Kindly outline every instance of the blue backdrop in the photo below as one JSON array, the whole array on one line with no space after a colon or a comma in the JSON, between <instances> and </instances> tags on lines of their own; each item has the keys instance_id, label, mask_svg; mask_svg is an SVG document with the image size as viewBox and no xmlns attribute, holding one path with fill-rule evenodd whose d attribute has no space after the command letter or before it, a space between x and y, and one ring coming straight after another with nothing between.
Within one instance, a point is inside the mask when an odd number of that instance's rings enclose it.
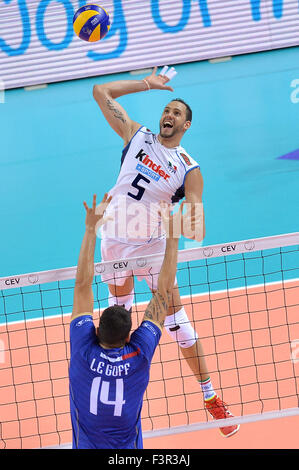
<instances>
[{"instance_id":1,"label":"blue backdrop","mask_svg":"<svg viewBox=\"0 0 299 470\"><path fill-rule=\"evenodd\" d=\"M120 101L132 118L156 131L163 107L172 97L181 97L191 105L194 117L191 128L184 137L182 145L200 164L204 180L204 199L207 231L205 245L298 231L298 192L299 160L294 157L299 146L299 107L294 80L299 79L299 48L287 49L236 57L228 62L212 64L207 61L176 66L178 74L173 81L174 93L155 91L122 97ZM29 91L18 89L5 92L5 102L0 104L1 148L0 157L1 183L0 187L1 217L0 277L76 265L84 229L84 215L83 200L91 201L92 194L97 193L99 197L113 186L119 170L122 141L108 126L92 96L93 84L113 80L144 77L126 73L117 75L53 84L44 89ZM193 246L192 242L181 239L180 248ZM293 158L278 158L294 151Z\"/></svg>"}]
</instances>

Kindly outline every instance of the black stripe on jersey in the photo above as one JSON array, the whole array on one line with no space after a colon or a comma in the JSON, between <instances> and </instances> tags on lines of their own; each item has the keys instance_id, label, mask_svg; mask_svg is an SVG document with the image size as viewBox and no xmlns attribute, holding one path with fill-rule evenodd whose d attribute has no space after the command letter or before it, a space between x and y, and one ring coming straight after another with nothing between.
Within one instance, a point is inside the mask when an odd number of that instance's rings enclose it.
<instances>
[{"instance_id":1,"label":"black stripe on jersey","mask_svg":"<svg viewBox=\"0 0 299 470\"><path fill-rule=\"evenodd\" d=\"M184 185L182 185L182 186L178 188L173 196L172 195L171 201L172 203L176 203L185 197L185 192Z\"/></svg>"}]
</instances>

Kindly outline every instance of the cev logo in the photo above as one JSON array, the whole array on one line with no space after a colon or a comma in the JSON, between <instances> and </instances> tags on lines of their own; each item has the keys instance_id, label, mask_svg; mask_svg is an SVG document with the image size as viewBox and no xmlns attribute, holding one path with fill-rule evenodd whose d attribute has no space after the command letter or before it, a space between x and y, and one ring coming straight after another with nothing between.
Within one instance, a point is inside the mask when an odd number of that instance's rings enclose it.
<instances>
[{"instance_id":1,"label":"cev logo","mask_svg":"<svg viewBox=\"0 0 299 470\"><path fill-rule=\"evenodd\" d=\"M4 282L6 286L12 286L16 285L17 286L19 284L20 280L20 278L9 278L4 281Z\"/></svg>"}]
</instances>

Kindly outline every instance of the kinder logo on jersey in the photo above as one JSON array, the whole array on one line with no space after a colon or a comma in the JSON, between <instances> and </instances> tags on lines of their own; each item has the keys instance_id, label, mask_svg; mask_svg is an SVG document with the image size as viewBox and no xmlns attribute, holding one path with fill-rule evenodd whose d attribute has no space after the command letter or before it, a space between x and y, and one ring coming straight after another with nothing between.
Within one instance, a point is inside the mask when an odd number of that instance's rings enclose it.
<instances>
[{"instance_id":1,"label":"kinder logo on jersey","mask_svg":"<svg viewBox=\"0 0 299 470\"><path fill-rule=\"evenodd\" d=\"M189 157L182 153L180 153L181 157L184 159L185 163L189 166L193 165L192 164L189 158Z\"/></svg>"},{"instance_id":2,"label":"kinder logo on jersey","mask_svg":"<svg viewBox=\"0 0 299 470\"><path fill-rule=\"evenodd\" d=\"M161 170L161 165L157 165L154 161L150 159L149 155L148 155L141 149L138 153L135 158L142 162L142 165L146 166L146 168L152 170L150 171L142 171L150 177L156 180L160 180L160 176L166 180L171 177L170 176L170 175L166 173L162 168ZM136 168L139 171L141 171L140 164L138 164Z\"/></svg>"}]
</instances>

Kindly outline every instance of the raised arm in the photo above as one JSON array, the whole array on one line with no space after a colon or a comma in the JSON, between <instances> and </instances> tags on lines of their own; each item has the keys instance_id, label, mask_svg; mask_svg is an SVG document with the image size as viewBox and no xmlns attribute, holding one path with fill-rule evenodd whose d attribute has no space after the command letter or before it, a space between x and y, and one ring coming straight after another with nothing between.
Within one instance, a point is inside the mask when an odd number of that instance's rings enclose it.
<instances>
[{"instance_id":1,"label":"raised arm","mask_svg":"<svg viewBox=\"0 0 299 470\"><path fill-rule=\"evenodd\" d=\"M169 206L163 205L161 209L161 219L167 234L166 248L162 265L158 280L158 284L157 291L153 293L153 296L145 312L143 320L149 320L155 322L162 330L165 318L168 312L168 309L175 281L177 266L178 244L183 224L184 216L182 215L184 204L183 202L180 207L178 212L171 216Z\"/></svg>"},{"instance_id":2,"label":"raised arm","mask_svg":"<svg viewBox=\"0 0 299 470\"><path fill-rule=\"evenodd\" d=\"M158 89L172 91L174 90L170 87L165 85L169 80L166 76L156 75L157 67L155 67L151 75L142 80L128 80L116 81L94 86L93 89L93 95L107 121L113 129L124 141L124 146L130 141L132 137L140 127L140 124L132 120L122 106L116 101L119 97L133 93L148 91L151 89Z\"/></svg>"},{"instance_id":3,"label":"raised arm","mask_svg":"<svg viewBox=\"0 0 299 470\"><path fill-rule=\"evenodd\" d=\"M94 258L96 239L96 232L99 225L103 225L106 221L103 217L105 210L112 199L105 194L104 198L98 208L96 206L96 197L94 194L92 208L89 208L84 201L84 206L86 210L85 231L84 237L81 246L77 268L74 295L73 308L71 317L71 321L75 318L85 313L93 313L93 307L94 301L93 296L92 285L94 274Z\"/></svg>"}]
</instances>

